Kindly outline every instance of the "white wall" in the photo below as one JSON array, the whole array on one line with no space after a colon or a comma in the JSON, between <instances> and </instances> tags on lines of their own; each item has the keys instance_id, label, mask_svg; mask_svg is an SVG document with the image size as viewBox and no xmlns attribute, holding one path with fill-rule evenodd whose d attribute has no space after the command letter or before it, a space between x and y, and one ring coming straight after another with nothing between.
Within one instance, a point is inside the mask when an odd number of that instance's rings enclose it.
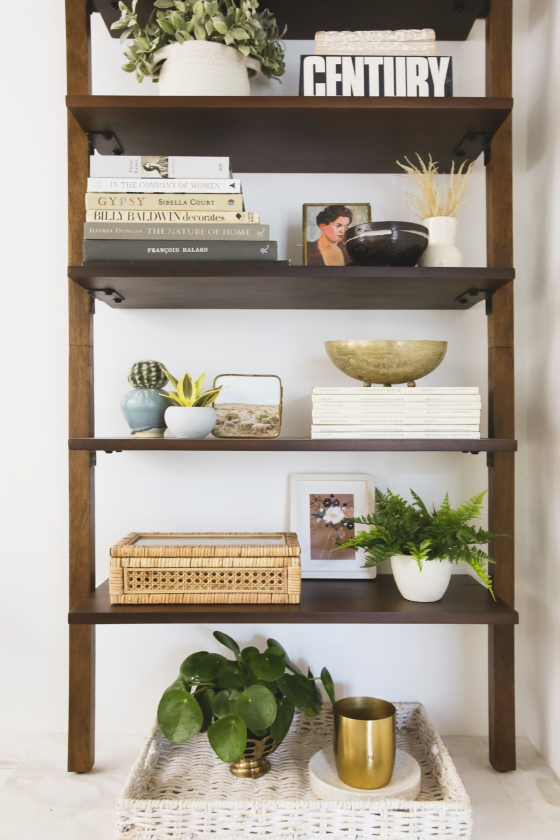
<instances>
[{"instance_id":1,"label":"white wall","mask_svg":"<svg viewBox=\"0 0 560 840\"><path fill-rule=\"evenodd\" d=\"M560 560L558 550L558 514L560 499L558 472L560 461L559 391L558 387L560 338L558 324L560 309L558 210L560 199L560 116L558 110L558 81L560 77L560 59L557 46L560 35L560 10L555 0L531 0L529 24L529 83L532 94L528 117L528 180L529 260L528 353L527 358L529 415L528 438L530 494L528 504L530 574L527 579L528 604L529 700L528 733L555 771L560 774L560 723L558 715L560 692Z\"/></svg>"},{"instance_id":2,"label":"white wall","mask_svg":"<svg viewBox=\"0 0 560 840\"><path fill-rule=\"evenodd\" d=\"M20 730L64 730L66 721L66 425L65 190L64 35L62 10L35 10L36 27L28 34L28 62L5 89L6 110L14 114L18 135L2 136L11 207L27 211L32 183L14 163L17 137L17 161L27 161L48 189L52 204L31 245L29 226L18 225L11 210L4 265L3 326L4 356L14 370L4 397L19 408L3 414L4 511L8 530L0 613L3 632L2 669L14 691L1 692L1 728ZM114 311L98 303L95 319L97 434L122 436L128 432L118 406L130 365L139 358L161 358L173 371L206 369L209 379L222 372L278 373L285 387L285 435L306 434L309 426L309 386L349 382L327 360L322 342L337 337L449 339L448 358L425 384L481 385L486 405L486 318L481 304L468 312ZM306 453L130 453L99 455L97 469L97 580L106 579L109 547L130 530L284 529L288 524L288 476L294 472L369 472L379 486L405 493L412 487L428 502L438 502L448 489L454 504L487 485L485 458L457 453L410 454ZM220 627L245 642L273 635L285 643L294 658L308 661L315 670L327 664L343 694L362 692L395 699L422 699L442 733L475 734L486 733L486 627L392 626L239 626ZM211 627L179 626L98 627L98 726L101 731L145 731L151 723L160 691L171 681L183 656L211 643ZM402 193L404 184L395 176L284 176L241 174L248 208L258 210L279 242L281 255L300 262L300 206L306 201L328 201L371 201L373 218L409 217ZM153 94L154 88L120 72L120 50L94 15L94 93ZM440 44L438 52L455 56L455 95L484 95L484 24L479 21L467 43ZM469 266L485 264L484 172L480 161L471 185L469 202L460 210L458 243ZM296 94L298 56L311 45L288 41L289 74L284 84L260 82L254 93ZM47 36L51 45L38 73L33 55L45 55L40 45ZM25 581L25 619L13 594ZM521 655L517 674L523 690L526 668ZM519 729L524 729L523 701Z\"/></svg>"}]
</instances>

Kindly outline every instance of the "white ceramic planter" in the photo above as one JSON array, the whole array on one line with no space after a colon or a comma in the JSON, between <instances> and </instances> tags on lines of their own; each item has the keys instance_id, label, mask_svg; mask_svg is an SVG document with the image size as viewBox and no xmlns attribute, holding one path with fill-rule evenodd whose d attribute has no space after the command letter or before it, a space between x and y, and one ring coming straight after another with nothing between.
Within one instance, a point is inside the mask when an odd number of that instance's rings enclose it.
<instances>
[{"instance_id":1,"label":"white ceramic planter","mask_svg":"<svg viewBox=\"0 0 560 840\"><path fill-rule=\"evenodd\" d=\"M459 267L463 265L463 258L461 253L454 243L457 229L457 219L449 216L425 218L422 223L428 228L429 236L429 244L418 264L425 267Z\"/></svg>"},{"instance_id":2,"label":"white ceramic planter","mask_svg":"<svg viewBox=\"0 0 560 840\"><path fill-rule=\"evenodd\" d=\"M255 59L245 56L234 47L215 42L194 40L180 44L176 42L168 45L157 51L153 56L158 60L165 57L160 73L158 86L160 95L177 96L250 96L249 74L254 78L261 72L261 63Z\"/></svg>"},{"instance_id":3,"label":"white ceramic planter","mask_svg":"<svg viewBox=\"0 0 560 840\"><path fill-rule=\"evenodd\" d=\"M178 438L187 439L203 439L211 432L216 423L217 415L215 410L212 406L200 407L189 407L169 406L165 413L165 421L170 432Z\"/></svg>"},{"instance_id":4,"label":"white ceramic planter","mask_svg":"<svg viewBox=\"0 0 560 840\"><path fill-rule=\"evenodd\" d=\"M402 596L409 601L418 602L433 602L441 599L448 587L450 580L452 568L452 563L448 559L424 561L422 570L420 570L416 560L412 556L396 555L391 557L391 565L396 584Z\"/></svg>"}]
</instances>

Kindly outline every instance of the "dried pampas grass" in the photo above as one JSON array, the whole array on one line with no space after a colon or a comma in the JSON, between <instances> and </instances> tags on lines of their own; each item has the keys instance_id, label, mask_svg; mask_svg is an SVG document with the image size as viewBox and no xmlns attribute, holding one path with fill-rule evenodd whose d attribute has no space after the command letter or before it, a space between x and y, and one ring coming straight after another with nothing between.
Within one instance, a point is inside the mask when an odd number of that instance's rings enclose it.
<instances>
[{"instance_id":1,"label":"dried pampas grass","mask_svg":"<svg viewBox=\"0 0 560 840\"><path fill-rule=\"evenodd\" d=\"M418 153L419 168L413 164L405 157L406 164L396 162L406 173L406 178L416 186L421 195L417 196L407 192L412 212L422 220L433 217L442 216L448 216L455 217L464 197L474 162L471 162L463 172L466 162L465 160L456 172L453 162L449 179L449 184L444 186L440 197L438 186L438 169L430 154L428 166L425 165Z\"/></svg>"}]
</instances>

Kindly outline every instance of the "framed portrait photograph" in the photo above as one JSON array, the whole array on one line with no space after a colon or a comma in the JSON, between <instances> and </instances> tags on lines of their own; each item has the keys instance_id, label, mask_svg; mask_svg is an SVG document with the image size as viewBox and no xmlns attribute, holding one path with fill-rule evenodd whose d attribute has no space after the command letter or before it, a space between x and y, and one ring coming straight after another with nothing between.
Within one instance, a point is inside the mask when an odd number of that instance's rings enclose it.
<instances>
[{"instance_id":1,"label":"framed portrait photograph","mask_svg":"<svg viewBox=\"0 0 560 840\"><path fill-rule=\"evenodd\" d=\"M366 223L371 221L371 204L363 203L357 204L303 204L303 229L304 265L344 266L354 264L346 250L344 242L344 237L347 230L354 225Z\"/></svg>"},{"instance_id":2,"label":"framed portrait photograph","mask_svg":"<svg viewBox=\"0 0 560 840\"><path fill-rule=\"evenodd\" d=\"M365 516L374 510L374 488L372 476L359 474L295 474L290 477L290 531L297 533L301 551L302 578L337 578L372 579L376 577L377 568L364 569L365 553L363 549L341 548L338 547L356 534L355 526L349 519ZM366 526L357 526L358 530L367 530Z\"/></svg>"}]
</instances>

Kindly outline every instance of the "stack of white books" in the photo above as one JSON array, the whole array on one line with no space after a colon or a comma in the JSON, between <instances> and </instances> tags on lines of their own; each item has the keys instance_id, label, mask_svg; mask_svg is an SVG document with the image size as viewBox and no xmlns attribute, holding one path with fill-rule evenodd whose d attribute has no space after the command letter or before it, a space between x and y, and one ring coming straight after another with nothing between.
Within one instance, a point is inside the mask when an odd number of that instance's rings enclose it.
<instances>
[{"instance_id":1,"label":"stack of white books","mask_svg":"<svg viewBox=\"0 0 560 840\"><path fill-rule=\"evenodd\" d=\"M372 438L431 439L480 439L481 398L478 387L368 387L312 387L312 420L311 439L363 439Z\"/></svg>"},{"instance_id":2,"label":"stack of white books","mask_svg":"<svg viewBox=\"0 0 560 840\"><path fill-rule=\"evenodd\" d=\"M358 31L320 31L315 34L315 55L337 55L436 56L436 35L434 29L410 29L406 30Z\"/></svg>"}]
</instances>

